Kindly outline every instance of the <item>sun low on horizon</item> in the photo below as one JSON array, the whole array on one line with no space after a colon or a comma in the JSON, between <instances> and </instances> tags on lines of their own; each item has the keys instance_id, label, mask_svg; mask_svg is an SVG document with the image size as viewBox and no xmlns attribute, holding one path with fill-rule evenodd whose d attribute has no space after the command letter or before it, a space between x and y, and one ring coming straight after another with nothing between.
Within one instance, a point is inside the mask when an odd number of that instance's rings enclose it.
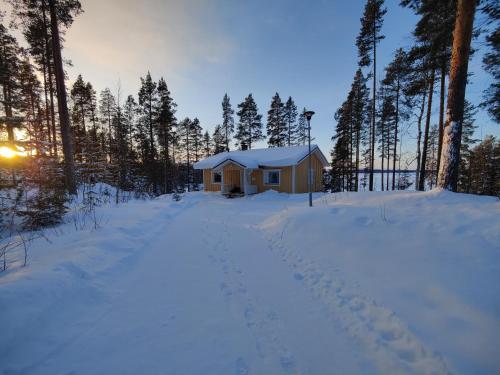
<instances>
[{"instance_id":1,"label":"sun low on horizon","mask_svg":"<svg viewBox=\"0 0 500 375\"><path fill-rule=\"evenodd\" d=\"M18 151L6 146L0 146L0 158L11 159L21 156L27 156L22 152Z\"/></svg>"}]
</instances>

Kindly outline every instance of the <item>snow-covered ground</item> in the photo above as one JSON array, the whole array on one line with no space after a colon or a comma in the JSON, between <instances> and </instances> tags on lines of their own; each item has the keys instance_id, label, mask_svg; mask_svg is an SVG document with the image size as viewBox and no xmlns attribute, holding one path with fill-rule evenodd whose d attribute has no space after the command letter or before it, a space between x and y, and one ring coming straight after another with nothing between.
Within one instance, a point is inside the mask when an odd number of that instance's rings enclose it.
<instances>
[{"instance_id":1,"label":"snow-covered ground","mask_svg":"<svg viewBox=\"0 0 500 375\"><path fill-rule=\"evenodd\" d=\"M48 232L50 243L41 238L32 243L28 267L14 265L0 276L0 374L413 374L500 374L500 202L494 198L433 191L424 193L409 192L316 194L313 209L307 208L307 195L289 195L270 192L246 198L228 200L211 193L189 193L176 203L168 195L152 201L134 201L115 207L99 208L101 229L75 231L71 223L61 226L57 232Z\"/></svg>"}]
</instances>

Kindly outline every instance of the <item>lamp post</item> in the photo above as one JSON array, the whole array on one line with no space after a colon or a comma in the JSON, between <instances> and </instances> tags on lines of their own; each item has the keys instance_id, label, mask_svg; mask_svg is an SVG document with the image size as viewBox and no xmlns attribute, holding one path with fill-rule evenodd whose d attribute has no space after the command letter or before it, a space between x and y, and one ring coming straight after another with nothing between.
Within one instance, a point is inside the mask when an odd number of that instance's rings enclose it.
<instances>
[{"instance_id":1,"label":"lamp post","mask_svg":"<svg viewBox=\"0 0 500 375\"><path fill-rule=\"evenodd\" d=\"M315 113L314 111L306 111L305 110L304 115L306 117L308 124L308 185L309 203L309 207L312 207L312 184L311 153L311 142L310 129L311 129L310 125L310 121L312 117Z\"/></svg>"}]
</instances>

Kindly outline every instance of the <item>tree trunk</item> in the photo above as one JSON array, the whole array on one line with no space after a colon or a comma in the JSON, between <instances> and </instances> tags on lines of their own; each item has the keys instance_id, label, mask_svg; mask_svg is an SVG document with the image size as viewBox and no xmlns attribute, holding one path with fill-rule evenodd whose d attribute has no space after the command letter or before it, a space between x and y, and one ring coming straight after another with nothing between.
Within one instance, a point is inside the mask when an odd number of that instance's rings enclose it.
<instances>
[{"instance_id":1,"label":"tree trunk","mask_svg":"<svg viewBox=\"0 0 500 375\"><path fill-rule=\"evenodd\" d=\"M187 167L186 165L187 171L186 169L187 177L187 184L188 192L190 192L190 166L189 141L189 128L190 124L187 124L186 127L186 145Z\"/></svg>"},{"instance_id":2,"label":"tree trunk","mask_svg":"<svg viewBox=\"0 0 500 375\"><path fill-rule=\"evenodd\" d=\"M380 133L381 137L381 187L381 191L384 191L384 172L385 152L385 132L384 134L385 127L384 120L382 120L381 123Z\"/></svg>"},{"instance_id":3,"label":"tree trunk","mask_svg":"<svg viewBox=\"0 0 500 375\"><path fill-rule=\"evenodd\" d=\"M429 95L427 105L427 112L425 128L424 133L424 137L422 155L422 160L420 168L420 172L418 186L418 190L423 191L425 190L426 165L429 132L432 110L432 101L434 88L435 74L435 70L436 69L432 68L429 84Z\"/></svg>"},{"instance_id":4,"label":"tree trunk","mask_svg":"<svg viewBox=\"0 0 500 375\"><path fill-rule=\"evenodd\" d=\"M445 88L446 74L446 62L443 57L443 61L441 66L440 89L440 99L439 116L438 141L437 162L436 173L440 172L439 171L440 165L440 161L442 150L442 145L444 125L444 110L445 94L446 86Z\"/></svg>"},{"instance_id":5,"label":"tree trunk","mask_svg":"<svg viewBox=\"0 0 500 375\"><path fill-rule=\"evenodd\" d=\"M371 133L371 142L370 140L371 148L370 166L369 183L369 190L373 192L374 184L374 170L375 148L375 119L376 107L375 109L376 103L376 34L375 21L374 19L373 42L373 82L372 105L372 110Z\"/></svg>"},{"instance_id":6,"label":"tree trunk","mask_svg":"<svg viewBox=\"0 0 500 375\"><path fill-rule=\"evenodd\" d=\"M386 154L387 158L386 169L387 167L386 174L386 189L388 192L389 188L389 181L390 161L390 130L388 126L387 128L387 135L386 133L387 147Z\"/></svg>"},{"instance_id":7,"label":"tree trunk","mask_svg":"<svg viewBox=\"0 0 500 375\"><path fill-rule=\"evenodd\" d=\"M397 149L398 133L399 111L399 99L400 83L398 78L397 82L396 99L396 111L395 124L394 137L393 158L392 179L392 189L394 192L395 188L395 177L396 169Z\"/></svg>"},{"instance_id":8,"label":"tree trunk","mask_svg":"<svg viewBox=\"0 0 500 375\"><path fill-rule=\"evenodd\" d=\"M44 29L44 33L45 51L47 68L48 82L49 86L50 104L51 123L52 129L52 147L54 151L54 157L58 155L57 141L57 137L55 119L54 96L53 74L52 70L51 61L51 56L49 44L48 25L46 13L46 5L45 0L42 0L42 10Z\"/></svg>"},{"instance_id":9,"label":"tree trunk","mask_svg":"<svg viewBox=\"0 0 500 375\"><path fill-rule=\"evenodd\" d=\"M418 189L418 185L420 173L421 153L421 146L420 148L422 132L421 129L421 124L423 117L423 116L425 109L426 96L426 92L424 92L422 96L422 102L418 119L418 124L417 145L417 165L416 170L415 187L417 191Z\"/></svg>"},{"instance_id":10,"label":"tree trunk","mask_svg":"<svg viewBox=\"0 0 500 375\"><path fill-rule=\"evenodd\" d=\"M455 26L453 37L453 43L448 91L446 118L443 134L442 150L438 180L438 186L444 189L453 191L457 190L463 117L469 57L475 10L477 1L475 0L458 0Z\"/></svg>"},{"instance_id":11,"label":"tree trunk","mask_svg":"<svg viewBox=\"0 0 500 375\"><path fill-rule=\"evenodd\" d=\"M11 100L10 89L8 85L4 85L3 89L4 99L4 108L6 119L6 126L8 137L8 142L13 144L15 140L14 131L14 125L12 117L13 116L12 109L12 104Z\"/></svg>"},{"instance_id":12,"label":"tree trunk","mask_svg":"<svg viewBox=\"0 0 500 375\"><path fill-rule=\"evenodd\" d=\"M359 190L359 174L360 152L360 138L361 124L356 124L356 141L355 170L355 191L358 192ZM358 86L357 95L357 99L356 108L359 108L359 101L360 93L359 84Z\"/></svg>"},{"instance_id":13,"label":"tree trunk","mask_svg":"<svg viewBox=\"0 0 500 375\"><path fill-rule=\"evenodd\" d=\"M51 29L56 81L58 101L59 116L63 149L65 168L66 186L70 194L76 194L77 191L76 186L75 176L70 124L69 115L67 104L66 92L60 42L59 36L58 23L55 6L55 0L49 0L49 4L51 20Z\"/></svg>"},{"instance_id":14,"label":"tree trunk","mask_svg":"<svg viewBox=\"0 0 500 375\"><path fill-rule=\"evenodd\" d=\"M45 108L45 112L47 132L48 137L49 149L49 153L52 157L53 153L53 146L51 138L51 127L50 122L49 103L48 99L47 78L47 64L45 55L43 56L42 57L42 68L43 80L44 92Z\"/></svg>"}]
</instances>

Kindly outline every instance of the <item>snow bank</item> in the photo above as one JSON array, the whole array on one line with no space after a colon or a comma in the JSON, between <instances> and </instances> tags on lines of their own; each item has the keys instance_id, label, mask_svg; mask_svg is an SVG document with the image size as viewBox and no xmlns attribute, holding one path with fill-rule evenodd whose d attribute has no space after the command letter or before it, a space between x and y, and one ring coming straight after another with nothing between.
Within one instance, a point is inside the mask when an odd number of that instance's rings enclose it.
<instances>
[{"instance_id":1,"label":"snow bank","mask_svg":"<svg viewBox=\"0 0 500 375\"><path fill-rule=\"evenodd\" d=\"M324 298L346 305L360 315L360 321L370 324L375 333L371 343L391 347L404 360L409 359L418 364L419 373L427 373L426 369L429 353L417 345L410 349L416 339L434 349L437 357L443 356L448 363L449 370L460 373L492 373L500 370L497 352L500 334L500 299L497 292L500 281L500 202L494 198L449 193L445 191L434 190L426 193L401 192L393 193L342 193L324 196L315 200L316 206L313 211L303 208L295 208L275 214L262 224L261 228L279 238L278 251L304 281ZM377 317L396 315L388 326ZM318 284L337 285L335 292ZM368 335L364 331L361 339L366 340ZM412 333L405 332L406 325Z\"/></svg>"}]
</instances>

